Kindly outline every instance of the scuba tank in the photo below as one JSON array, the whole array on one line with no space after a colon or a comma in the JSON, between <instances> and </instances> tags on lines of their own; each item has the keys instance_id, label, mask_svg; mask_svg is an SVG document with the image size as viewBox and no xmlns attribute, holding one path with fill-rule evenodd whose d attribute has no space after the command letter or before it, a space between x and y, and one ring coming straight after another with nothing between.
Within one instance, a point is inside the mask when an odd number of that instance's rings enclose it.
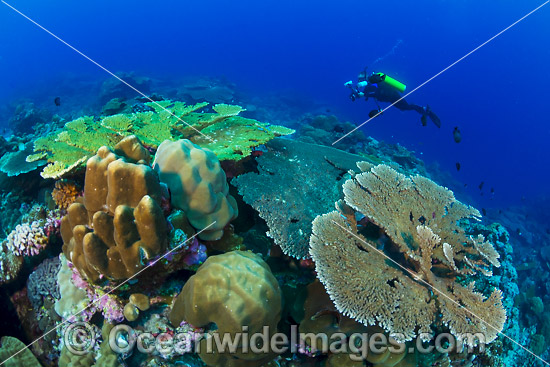
<instances>
[{"instance_id":1,"label":"scuba tank","mask_svg":"<svg viewBox=\"0 0 550 367\"><path fill-rule=\"evenodd\" d=\"M372 77L380 83L384 83L396 89L400 92L403 93L406 89L406 85L394 79L383 73L375 73L370 76Z\"/></svg>"}]
</instances>

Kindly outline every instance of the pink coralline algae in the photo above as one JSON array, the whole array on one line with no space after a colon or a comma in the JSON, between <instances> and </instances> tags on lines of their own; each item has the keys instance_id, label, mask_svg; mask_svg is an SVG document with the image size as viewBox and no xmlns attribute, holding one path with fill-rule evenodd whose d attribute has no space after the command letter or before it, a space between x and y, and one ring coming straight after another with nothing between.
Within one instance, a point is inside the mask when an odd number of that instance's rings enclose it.
<instances>
[{"instance_id":1,"label":"pink coralline algae","mask_svg":"<svg viewBox=\"0 0 550 367\"><path fill-rule=\"evenodd\" d=\"M59 210L53 210L49 212L45 222L44 229L44 233L49 237L56 236L60 235L60 227L62 216Z\"/></svg>"},{"instance_id":2,"label":"pink coralline algae","mask_svg":"<svg viewBox=\"0 0 550 367\"><path fill-rule=\"evenodd\" d=\"M116 296L91 285L81 277L80 273L77 271L72 263L68 262L69 267L72 271L72 283L77 287L85 290L90 301L90 307L84 312L89 314L90 318L97 311L101 312L107 321L111 323L121 323L124 319L122 302L119 301Z\"/></svg>"}]
</instances>

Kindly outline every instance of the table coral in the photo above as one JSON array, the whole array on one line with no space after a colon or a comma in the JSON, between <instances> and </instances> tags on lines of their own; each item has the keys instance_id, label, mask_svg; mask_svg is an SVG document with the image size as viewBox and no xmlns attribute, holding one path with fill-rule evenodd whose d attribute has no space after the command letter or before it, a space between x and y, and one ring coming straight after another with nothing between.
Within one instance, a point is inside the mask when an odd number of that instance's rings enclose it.
<instances>
[{"instance_id":1,"label":"table coral","mask_svg":"<svg viewBox=\"0 0 550 367\"><path fill-rule=\"evenodd\" d=\"M477 211L457 201L451 192L420 176L407 177L381 164L344 182L345 201L337 204L339 210L317 217L314 222L310 249L319 277L340 312L367 325L379 325L389 332L396 333L403 340L409 340L422 333L430 333L438 313L442 314L441 321L461 341L467 334L484 333L485 343L491 343L502 329L506 318L499 289L487 290L488 298L476 290L473 281L465 286L455 281L456 277L474 274L481 276L489 274L492 265L498 265L495 252L489 242L481 250L457 223L461 220L477 216ZM360 234L357 219L363 216L383 229L392 241L384 247L385 253L380 252L377 245ZM396 265L400 264L406 272L390 265L390 255ZM463 339L466 345L475 345L479 340ZM445 255L443 249L446 242L453 250Z\"/></svg>"},{"instance_id":2,"label":"table coral","mask_svg":"<svg viewBox=\"0 0 550 367\"><path fill-rule=\"evenodd\" d=\"M168 185L171 193L171 202L174 207L183 210L186 214L191 225L200 232L198 236L204 240L216 240L222 237L224 228L229 222L237 217L238 213L236 202L232 196L228 194L229 189L225 174L216 155L208 149L203 149L188 140L180 140L175 142L165 141L158 148L152 168L159 174L160 180Z\"/></svg>"},{"instance_id":3,"label":"table coral","mask_svg":"<svg viewBox=\"0 0 550 367\"><path fill-rule=\"evenodd\" d=\"M265 220L269 228L268 236L274 239L275 243L280 246L285 254L301 259L309 257L309 239L311 232L311 223L316 216L327 212L334 208L334 202L341 196L341 187L338 183L343 179L348 171L356 167L356 162L363 160L361 156L350 154L333 148L287 139L280 138L267 143L267 152L256 159L258 163L257 172L249 172L235 178L230 182L237 187L245 202L258 211L260 217ZM372 166L366 163L369 168Z\"/></svg>"},{"instance_id":4,"label":"table coral","mask_svg":"<svg viewBox=\"0 0 550 367\"><path fill-rule=\"evenodd\" d=\"M188 281L177 298L169 315L172 325L178 326L184 320L194 326L203 327L215 322L218 333L224 336L226 332L232 335L243 331L243 327L247 326L249 335L262 331L264 327L269 327L269 333L275 333L281 314L281 292L277 281L271 272L267 264L257 255L250 252L235 251L210 257L206 261ZM209 366L259 366L263 364L266 354L252 354L239 351L230 355L223 353L206 353L206 340L202 339L200 357Z\"/></svg>"},{"instance_id":5,"label":"table coral","mask_svg":"<svg viewBox=\"0 0 550 367\"><path fill-rule=\"evenodd\" d=\"M213 150L220 160L239 160L249 155L252 148L261 145L278 136L292 134L294 130L237 116L243 109L239 106L220 104L213 107L214 113L201 113L197 111L207 107L208 103L198 103L194 105L187 105L179 101L164 100L144 103L150 111L100 117L84 116L66 123L63 129L37 139L34 143L34 154L27 153L26 161L36 166L48 162L41 174L43 178L60 178L80 167L102 146L113 146L126 136L135 135L148 147L155 149L165 140L177 140L186 137L201 146Z\"/></svg>"},{"instance_id":6,"label":"table coral","mask_svg":"<svg viewBox=\"0 0 550 367\"><path fill-rule=\"evenodd\" d=\"M61 224L61 232L64 244L63 251L81 273L90 281L96 282L103 276L116 280L125 279L135 274L142 269L150 259L163 254L167 244L168 227L161 206L163 190L156 174L146 163L150 158L135 136L129 136L115 146L115 153L106 147L101 147L96 155L88 160L85 180L83 201L71 204Z\"/></svg>"}]
</instances>

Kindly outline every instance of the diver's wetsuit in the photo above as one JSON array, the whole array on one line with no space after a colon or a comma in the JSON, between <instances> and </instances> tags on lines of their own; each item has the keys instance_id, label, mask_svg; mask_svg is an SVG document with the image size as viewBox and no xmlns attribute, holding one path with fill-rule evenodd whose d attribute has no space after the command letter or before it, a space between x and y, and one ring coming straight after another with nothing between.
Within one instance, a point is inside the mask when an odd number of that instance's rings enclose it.
<instances>
[{"instance_id":1,"label":"diver's wetsuit","mask_svg":"<svg viewBox=\"0 0 550 367\"><path fill-rule=\"evenodd\" d=\"M437 127L441 127L441 122L437 115L430 110L418 105L410 104L404 99L399 100L402 97L396 89L383 83L370 83L364 88L363 92L366 99L371 97L381 102L387 102L393 105L400 110L404 111L413 110L422 115L426 114Z\"/></svg>"}]
</instances>

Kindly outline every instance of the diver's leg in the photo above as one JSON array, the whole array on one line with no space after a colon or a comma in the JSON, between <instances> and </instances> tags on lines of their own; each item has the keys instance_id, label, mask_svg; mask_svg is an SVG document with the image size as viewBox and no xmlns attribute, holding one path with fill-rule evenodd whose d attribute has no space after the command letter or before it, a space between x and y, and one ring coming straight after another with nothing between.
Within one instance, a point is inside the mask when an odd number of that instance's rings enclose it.
<instances>
[{"instance_id":1,"label":"diver's leg","mask_svg":"<svg viewBox=\"0 0 550 367\"><path fill-rule=\"evenodd\" d=\"M441 121L439 118L433 111L429 110L427 114L431 121L439 128L441 127Z\"/></svg>"}]
</instances>

